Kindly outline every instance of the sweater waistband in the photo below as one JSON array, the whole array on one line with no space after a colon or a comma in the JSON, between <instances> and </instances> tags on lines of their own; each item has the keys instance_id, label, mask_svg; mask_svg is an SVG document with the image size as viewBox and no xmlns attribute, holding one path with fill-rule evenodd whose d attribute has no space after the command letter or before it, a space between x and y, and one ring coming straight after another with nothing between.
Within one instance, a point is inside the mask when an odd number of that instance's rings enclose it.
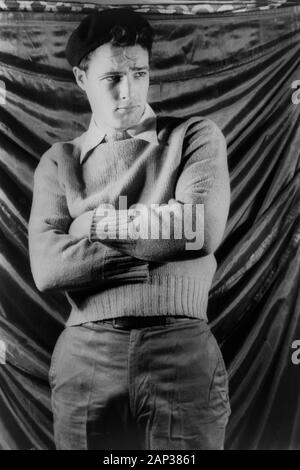
<instances>
[{"instance_id":1,"label":"sweater waistband","mask_svg":"<svg viewBox=\"0 0 300 470\"><path fill-rule=\"evenodd\" d=\"M178 276L154 276L150 282L117 286L88 297L81 301L76 298L76 302L72 297L70 292L66 294L72 307L71 313L66 325L70 326L90 321L96 321L121 317L132 316L137 317L160 316L180 316L193 317L207 321L207 308L209 289L211 283L202 278L190 278Z\"/></svg>"}]
</instances>

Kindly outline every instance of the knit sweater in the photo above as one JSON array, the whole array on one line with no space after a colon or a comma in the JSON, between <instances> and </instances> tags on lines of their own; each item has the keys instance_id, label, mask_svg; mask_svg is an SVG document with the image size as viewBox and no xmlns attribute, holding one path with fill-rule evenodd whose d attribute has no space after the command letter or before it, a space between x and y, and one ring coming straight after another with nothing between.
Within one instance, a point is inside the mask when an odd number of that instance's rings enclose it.
<instances>
[{"instance_id":1,"label":"knit sweater","mask_svg":"<svg viewBox=\"0 0 300 470\"><path fill-rule=\"evenodd\" d=\"M134 138L104 142L99 145L81 162L80 156L84 140L84 134L70 141L54 144L42 157L35 173L33 202L29 224L29 247L31 266L34 279L39 290L64 290L72 308L67 325L73 325L121 316L174 315L197 317L206 320L208 294L216 268L214 252L222 240L229 209L230 191L225 139L219 129L210 119L195 117L187 120L175 119L158 119L157 126L158 144ZM90 238L77 239L68 233L72 220L89 210L95 210L102 204L109 203L118 210L119 196L126 196L128 207L139 202L149 208L151 204L167 205L171 199L183 208L188 204L204 204L204 234L201 246L193 250L186 250L185 239L177 240L173 237L166 240L138 239L100 240L97 236L97 219L93 220Z\"/></svg>"}]
</instances>

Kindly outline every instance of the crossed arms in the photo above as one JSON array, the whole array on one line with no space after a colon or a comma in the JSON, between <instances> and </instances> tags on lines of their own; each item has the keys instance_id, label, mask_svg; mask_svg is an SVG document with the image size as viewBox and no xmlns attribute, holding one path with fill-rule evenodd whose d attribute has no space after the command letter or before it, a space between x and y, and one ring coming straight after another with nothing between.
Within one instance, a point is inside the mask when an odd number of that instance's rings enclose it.
<instances>
[{"instance_id":1,"label":"crossed arms","mask_svg":"<svg viewBox=\"0 0 300 470\"><path fill-rule=\"evenodd\" d=\"M97 215L99 211L90 211L73 220L69 212L64 189L59 181L57 163L51 149L43 156L35 174L33 202L29 225L29 245L32 273L38 289L42 291L55 289L76 290L113 282L144 282L149 276L148 262L154 261L163 262L179 259L188 259L206 255L215 251L222 240L228 215L230 199L230 190L225 139L217 127L210 121L206 120L191 125L186 133L183 157L183 165L176 184L174 199L158 210L148 207L138 218L141 230L150 217L156 221L161 220L162 224L169 223L171 214L174 227L168 239L130 238L128 227L137 220L130 208L126 211L109 211L110 231L116 235L103 239L101 229L101 220ZM194 207L199 204L203 204L204 211L202 217L203 237L197 238L197 243L192 250L186 250L186 243L192 241L184 236L186 232L184 223L195 226L195 221L184 217L184 211L188 205ZM174 235L179 228L183 236L178 239ZM192 209L190 218L195 218L197 213Z\"/></svg>"}]
</instances>

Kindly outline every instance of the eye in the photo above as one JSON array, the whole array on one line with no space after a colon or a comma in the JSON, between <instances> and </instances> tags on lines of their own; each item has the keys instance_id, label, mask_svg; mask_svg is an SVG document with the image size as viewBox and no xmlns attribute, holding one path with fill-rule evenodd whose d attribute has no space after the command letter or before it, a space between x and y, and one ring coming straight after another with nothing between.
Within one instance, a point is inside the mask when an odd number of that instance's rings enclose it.
<instances>
[{"instance_id":1,"label":"eye","mask_svg":"<svg viewBox=\"0 0 300 470\"><path fill-rule=\"evenodd\" d=\"M134 78L139 78L143 77L147 75L147 72L145 71L139 71L141 72L136 72L134 76L136 77Z\"/></svg>"},{"instance_id":2,"label":"eye","mask_svg":"<svg viewBox=\"0 0 300 470\"><path fill-rule=\"evenodd\" d=\"M120 76L114 75L110 76L108 76L103 79L107 81L110 82L116 82L120 80Z\"/></svg>"}]
</instances>

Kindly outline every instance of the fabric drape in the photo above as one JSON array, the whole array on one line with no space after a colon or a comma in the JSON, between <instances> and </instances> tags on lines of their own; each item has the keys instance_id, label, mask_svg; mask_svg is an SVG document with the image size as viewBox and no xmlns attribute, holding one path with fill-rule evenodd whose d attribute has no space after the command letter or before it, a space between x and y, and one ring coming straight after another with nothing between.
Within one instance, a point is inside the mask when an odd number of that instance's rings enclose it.
<instances>
[{"instance_id":1,"label":"fabric drape","mask_svg":"<svg viewBox=\"0 0 300 470\"><path fill-rule=\"evenodd\" d=\"M293 340L300 340L300 246L300 127L300 105L293 103L293 82L300 78L300 8L296 6L267 11L257 11L240 14L196 15L146 15L154 28L156 37L151 62L150 102L157 114L163 116L208 116L220 126L227 139L232 196L230 214L224 239L217 253L218 268L210 294L208 314L213 331L220 343L229 372L232 413L227 432L226 449L300 449L300 367L291 362ZM69 306L62 293L39 293L35 287L29 265L27 231L32 195L34 170L42 154L52 143L72 138L85 130L89 122L90 110L85 95L77 86L64 56L67 37L84 16L79 12L0 12L0 237L0 449L49 449L54 448L48 372L52 349L69 313Z\"/></svg>"}]
</instances>

